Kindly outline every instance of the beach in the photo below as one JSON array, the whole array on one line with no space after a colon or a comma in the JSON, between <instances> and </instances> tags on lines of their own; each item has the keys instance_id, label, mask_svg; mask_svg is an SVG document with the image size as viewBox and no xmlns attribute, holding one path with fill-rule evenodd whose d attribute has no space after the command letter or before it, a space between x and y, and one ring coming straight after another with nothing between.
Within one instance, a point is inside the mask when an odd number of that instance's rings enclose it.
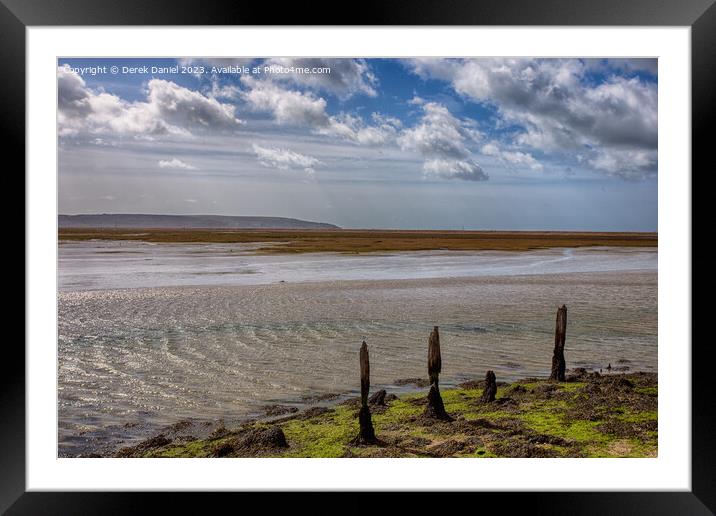
<instances>
[{"instance_id":1,"label":"beach","mask_svg":"<svg viewBox=\"0 0 716 516\"><path fill-rule=\"evenodd\" d=\"M60 244L58 380L59 449L62 457L109 450L141 441L161 428L182 421L223 422L229 426L265 414L265 407L276 404L303 409L318 398L347 399L357 392L356 352L364 338L371 349L373 385L401 395L416 387L396 384L396 379L425 377L426 336L435 324L441 327L444 365L441 381L446 388L483 376L486 369L494 369L500 382L549 375L556 307L567 303L570 311L566 353L569 366L597 370L610 364L623 370L653 372L657 370L657 253L655 249L616 248L550 249L521 252L449 252L385 253L356 256L329 253L290 255L256 254L241 244L160 244L125 242L64 242Z\"/></svg>"}]
</instances>

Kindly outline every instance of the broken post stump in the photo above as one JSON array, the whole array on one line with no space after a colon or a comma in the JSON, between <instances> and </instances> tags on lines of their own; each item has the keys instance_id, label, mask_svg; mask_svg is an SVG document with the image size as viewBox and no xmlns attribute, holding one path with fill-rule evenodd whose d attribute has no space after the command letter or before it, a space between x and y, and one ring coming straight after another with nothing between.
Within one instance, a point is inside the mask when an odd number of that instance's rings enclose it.
<instances>
[{"instance_id":1,"label":"broken post stump","mask_svg":"<svg viewBox=\"0 0 716 516\"><path fill-rule=\"evenodd\" d=\"M567 309L566 305L562 305L557 312L555 334L555 343L552 361L552 366L550 380L565 382L565 377L566 364L565 362L564 351L566 335L567 313Z\"/></svg>"},{"instance_id":2,"label":"broken post stump","mask_svg":"<svg viewBox=\"0 0 716 516\"><path fill-rule=\"evenodd\" d=\"M387 393L385 389L381 389L373 394L368 400L368 405L386 406L386 399Z\"/></svg>"},{"instance_id":3,"label":"broken post stump","mask_svg":"<svg viewBox=\"0 0 716 516\"><path fill-rule=\"evenodd\" d=\"M438 326L434 326L434 328L430 334L428 345L428 371L430 383L430 388L427 400L428 402L424 412L424 416L435 419L449 421L453 420L446 411L439 390L439 374L441 370L441 356Z\"/></svg>"},{"instance_id":4,"label":"broken post stump","mask_svg":"<svg viewBox=\"0 0 716 516\"><path fill-rule=\"evenodd\" d=\"M368 403L368 397L370 385L370 374L369 357L367 345L363 340L359 353L360 361L361 393L361 406L358 417L359 419L359 435L353 440L353 444L375 444L377 441L372 423L371 415Z\"/></svg>"},{"instance_id":5,"label":"broken post stump","mask_svg":"<svg viewBox=\"0 0 716 516\"><path fill-rule=\"evenodd\" d=\"M496 376L493 370L488 370L486 374L485 381L485 386L481 398L481 402L491 402L495 401L496 391L497 393Z\"/></svg>"}]
</instances>

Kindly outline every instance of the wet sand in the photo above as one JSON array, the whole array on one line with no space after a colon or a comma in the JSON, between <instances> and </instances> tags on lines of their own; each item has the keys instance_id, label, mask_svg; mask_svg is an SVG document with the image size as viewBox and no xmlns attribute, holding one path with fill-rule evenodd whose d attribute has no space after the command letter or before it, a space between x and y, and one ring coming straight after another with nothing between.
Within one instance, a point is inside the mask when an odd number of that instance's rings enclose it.
<instances>
[{"instance_id":1,"label":"wet sand","mask_svg":"<svg viewBox=\"0 0 716 516\"><path fill-rule=\"evenodd\" d=\"M71 291L59 292L59 386L60 454L75 455L92 449L137 441L159 427L187 419L234 422L263 413L264 407L273 403L305 408L306 397L356 393L355 355L363 337L371 344L372 385L393 388L396 378L424 377L427 335L435 323L441 327L444 366L441 380L446 387L483 375L487 368L493 369L502 381L549 374L556 307L564 302L570 308L566 353L569 366L593 369L619 363L630 370L657 371L657 272L649 270L462 278L340 281L232 286L211 286Z\"/></svg>"}]
</instances>

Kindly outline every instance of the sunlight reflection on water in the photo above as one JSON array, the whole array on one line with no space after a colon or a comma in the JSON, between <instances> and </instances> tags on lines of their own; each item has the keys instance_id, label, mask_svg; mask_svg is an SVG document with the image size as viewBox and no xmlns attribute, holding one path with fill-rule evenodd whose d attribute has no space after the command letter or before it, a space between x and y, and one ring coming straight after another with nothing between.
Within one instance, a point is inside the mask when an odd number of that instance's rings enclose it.
<instances>
[{"instance_id":1,"label":"sunlight reflection on water","mask_svg":"<svg viewBox=\"0 0 716 516\"><path fill-rule=\"evenodd\" d=\"M256 412L263 404L276 401L300 404L306 393L356 392L357 350L364 337L370 346L372 386L388 386L398 378L425 376L426 339L433 325L440 325L443 360L442 382L448 386L466 378L483 377L486 369L494 369L500 381L549 374L556 307L564 302L569 308L566 354L569 367L601 368L618 362L634 370L657 371L657 254L655 250L554 250L523 253L410 253L381 256L256 256L215 249L174 246L152 250L143 244L131 249L130 260L114 247L95 243L60 247L59 340L59 410L61 454L76 454L89 446L78 433L89 432L100 443L132 436L125 424L162 425L186 418L234 420Z\"/></svg>"}]
</instances>

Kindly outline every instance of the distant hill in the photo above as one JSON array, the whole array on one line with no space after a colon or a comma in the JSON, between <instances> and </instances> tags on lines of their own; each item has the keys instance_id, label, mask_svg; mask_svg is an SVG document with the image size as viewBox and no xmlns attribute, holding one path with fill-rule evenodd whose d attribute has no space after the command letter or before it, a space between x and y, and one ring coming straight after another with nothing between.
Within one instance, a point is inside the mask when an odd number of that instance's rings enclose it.
<instances>
[{"instance_id":1,"label":"distant hill","mask_svg":"<svg viewBox=\"0 0 716 516\"><path fill-rule=\"evenodd\" d=\"M276 217L197 215L163 215L141 214L91 214L65 215L59 214L58 219L58 224L60 228L162 228L189 228L258 229L340 229L339 227L328 223L313 222L290 218Z\"/></svg>"}]
</instances>

